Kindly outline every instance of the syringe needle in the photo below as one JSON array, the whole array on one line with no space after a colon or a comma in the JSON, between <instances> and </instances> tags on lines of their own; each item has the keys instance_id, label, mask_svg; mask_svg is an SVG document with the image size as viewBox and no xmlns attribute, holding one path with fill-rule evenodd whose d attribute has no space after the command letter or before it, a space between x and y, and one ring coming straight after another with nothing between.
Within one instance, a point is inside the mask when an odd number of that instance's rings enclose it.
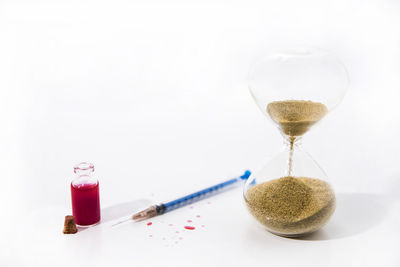
<instances>
[{"instance_id":1,"label":"syringe needle","mask_svg":"<svg viewBox=\"0 0 400 267\"><path fill-rule=\"evenodd\" d=\"M138 221L146 219L153 217L157 215L157 208L156 206L152 206L148 208L135 214L131 217L122 221L120 221L112 225L112 227L113 227L119 224L132 220Z\"/></svg>"},{"instance_id":2,"label":"syringe needle","mask_svg":"<svg viewBox=\"0 0 400 267\"><path fill-rule=\"evenodd\" d=\"M113 227L117 225L128 221L132 219L130 218L127 219L119 222L118 222L112 225L111 227Z\"/></svg>"}]
</instances>

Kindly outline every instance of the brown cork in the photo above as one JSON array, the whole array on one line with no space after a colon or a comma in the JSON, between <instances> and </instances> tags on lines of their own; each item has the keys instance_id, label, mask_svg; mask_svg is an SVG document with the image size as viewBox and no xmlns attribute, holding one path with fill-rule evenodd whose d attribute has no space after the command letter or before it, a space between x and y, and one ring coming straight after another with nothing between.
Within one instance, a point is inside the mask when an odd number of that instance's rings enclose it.
<instances>
[{"instance_id":1,"label":"brown cork","mask_svg":"<svg viewBox=\"0 0 400 267\"><path fill-rule=\"evenodd\" d=\"M63 233L66 234L73 234L77 233L77 230L74 216L70 215L66 215L68 216L65 216L65 219Z\"/></svg>"}]
</instances>

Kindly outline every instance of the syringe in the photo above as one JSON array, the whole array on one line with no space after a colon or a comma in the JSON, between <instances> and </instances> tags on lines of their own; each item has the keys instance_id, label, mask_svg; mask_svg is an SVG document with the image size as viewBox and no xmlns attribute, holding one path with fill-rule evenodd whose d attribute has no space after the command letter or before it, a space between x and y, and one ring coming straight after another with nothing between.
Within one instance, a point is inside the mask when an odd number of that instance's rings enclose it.
<instances>
[{"instance_id":1,"label":"syringe","mask_svg":"<svg viewBox=\"0 0 400 267\"><path fill-rule=\"evenodd\" d=\"M211 196L216 194L222 192L222 189L226 189L230 186L235 184L243 180L247 180L251 174L250 170L246 170L243 175L223 182L196 192L177 199L166 203L162 203L157 205L153 205L146 209L134 214L131 218L117 223L113 225L113 226L129 220L131 219L137 221L143 220L169 212L176 209L190 204Z\"/></svg>"}]
</instances>

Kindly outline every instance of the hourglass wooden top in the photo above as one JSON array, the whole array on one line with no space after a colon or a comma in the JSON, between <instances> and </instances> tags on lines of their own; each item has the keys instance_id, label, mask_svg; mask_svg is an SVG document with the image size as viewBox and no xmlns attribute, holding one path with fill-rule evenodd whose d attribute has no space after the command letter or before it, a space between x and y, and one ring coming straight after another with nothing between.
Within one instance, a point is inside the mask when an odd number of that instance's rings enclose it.
<instances>
[{"instance_id":1,"label":"hourglass wooden top","mask_svg":"<svg viewBox=\"0 0 400 267\"><path fill-rule=\"evenodd\" d=\"M319 121L328 113L328 109L324 104L316 102L301 100L288 100L284 101L276 101L272 102L267 105L267 112L273 121L277 123L280 127L283 133L289 136L301 136L307 132L310 128L313 125Z\"/></svg>"}]
</instances>

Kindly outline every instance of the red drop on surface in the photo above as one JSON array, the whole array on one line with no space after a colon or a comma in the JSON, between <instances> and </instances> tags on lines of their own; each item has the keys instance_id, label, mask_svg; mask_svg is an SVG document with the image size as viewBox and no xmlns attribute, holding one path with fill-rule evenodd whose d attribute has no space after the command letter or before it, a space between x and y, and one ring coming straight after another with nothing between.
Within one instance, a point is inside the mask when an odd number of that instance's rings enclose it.
<instances>
[{"instance_id":1,"label":"red drop on surface","mask_svg":"<svg viewBox=\"0 0 400 267\"><path fill-rule=\"evenodd\" d=\"M147 225L148 226L152 225L152 222L148 222Z\"/></svg>"},{"instance_id":2,"label":"red drop on surface","mask_svg":"<svg viewBox=\"0 0 400 267\"><path fill-rule=\"evenodd\" d=\"M193 221L191 220L187 220L187 222L191 223Z\"/></svg>"},{"instance_id":3,"label":"red drop on surface","mask_svg":"<svg viewBox=\"0 0 400 267\"><path fill-rule=\"evenodd\" d=\"M195 230L195 227L191 226L184 226L185 229L190 230Z\"/></svg>"},{"instance_id":4,"label":"red drop on surface","mask_svg":"<svg viewBox=\"0 0 400 267\"><path fill-rule=\"evenodd\" d=\"M200 218L200 215L195 216L198 218Z\"/></svg>"}]
</instances>

